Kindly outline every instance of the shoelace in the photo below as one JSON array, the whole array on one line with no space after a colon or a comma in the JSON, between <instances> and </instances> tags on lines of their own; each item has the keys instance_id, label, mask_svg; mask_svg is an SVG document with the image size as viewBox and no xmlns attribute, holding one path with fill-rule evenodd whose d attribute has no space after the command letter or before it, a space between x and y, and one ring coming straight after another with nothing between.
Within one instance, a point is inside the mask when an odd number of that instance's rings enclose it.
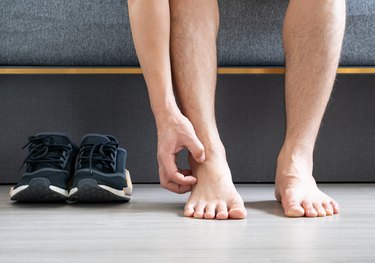
<instances>
[{"instance_id":1,"label":"shoelace","mask_svg":"<svg viewBox=\"0 0 375 263\"><path fill-rule=\"evenodd\" d=\"M41 135L37 136L32 136L28 138L28 142L21 148L24 149L29 146L29 153L27 157L26 157L18 171L20 171L26 163L26 170L29 171L32 167L33 164L40 163L51 163L62 170L68 156L67 153L70 149L71 151L71 146L67 145L58 144L54 144L53 138L47 135Z\"/></svg>"},{"instance_id":2,"label":"shoelace","mask_svg":"<svg viewBox=\"0 0 375 263\"><path fill-rule=\"evenodd\" d=\"M81 147L79 155L78 163L89 162L90 175L93 173L93 162L100 162L105 167L109 169L114 170L115 160L115 153L118 147L118 143L110 141L106 142L107 143L88 144Z\"/></svg>"}]
</instances>

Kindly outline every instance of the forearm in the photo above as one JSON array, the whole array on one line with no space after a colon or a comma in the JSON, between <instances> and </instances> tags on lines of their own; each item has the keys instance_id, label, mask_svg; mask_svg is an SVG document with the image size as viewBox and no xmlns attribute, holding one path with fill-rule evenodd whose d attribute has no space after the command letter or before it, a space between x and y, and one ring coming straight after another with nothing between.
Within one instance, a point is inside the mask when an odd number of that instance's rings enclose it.
<instances>
[{"instance_id":1,"label":"forearm","mask_svg":"<svg viewBox=\"0 0 375 263\"><path fill-rule=\"evenodd\" d=\"M133 38L137 54L146 82L150 99L151 106L157 122L164 118L167 114L179 112L173 91L170 57L170 23L169 0L163 0L153 1L147 0L128 0L129 10L129 14Z\"/></svg>"}]
</instances>

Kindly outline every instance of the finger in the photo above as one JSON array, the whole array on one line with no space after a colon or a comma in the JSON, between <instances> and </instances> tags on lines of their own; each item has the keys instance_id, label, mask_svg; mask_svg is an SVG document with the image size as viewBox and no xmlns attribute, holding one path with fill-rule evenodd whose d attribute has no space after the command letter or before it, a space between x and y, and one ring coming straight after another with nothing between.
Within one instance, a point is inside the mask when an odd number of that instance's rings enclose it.
<instances>
[{"instance_id":1,"label":"finger","mask_svg":"<svg viewBox=\"0 0 375 263\"><path fill-rule=\"evenodd\" d=\"M176 193L181 194L191 191L192 187L191 185L179 185L175 183L171 182L169 182L163 186L164 188L168 190Z\"/></svg>"},{"instance_id":2,"label":"finger","mask_svg":"<svg viewBox=\"0 0 375 263\"><path fill-rule=\"evenodd\" d=\"M187 147L192 156L196 161L200 163L204 162L205 158L205 154L204 147L203 145L195 134L194 134L186 144L185 146Z\"/></svg>"},{"instance_id":3,"label":"finger","mask_svg":"<svg viewBox=\"0 0 375 263\"><path fill-rule=\"evenodd\" d=\"M196 184L197 180L196 178L190 175L186 175L186 177L184 174L177 172L173 175L168 177L170 181L180 185L192 185Z\"/></svg>"},{"instance_id":4,"label":"finger","mask_svg":"<svg viewBox=\"0 0 375 263\"><path fill-rule=\"evenodd\" d=\"M165 154L159 156L160 175L160 178L166 178L165 182L166 181L171 181L177 184L184 185L188 185L193 184L197 181L196 180L195 178L190 178L193 176L186 176L186 179L184 175L184 174L181 173L177 167L176 162L176 156L173 154ZM186 173L186 171L183 172Z\"/></svg>"}]
</instances>

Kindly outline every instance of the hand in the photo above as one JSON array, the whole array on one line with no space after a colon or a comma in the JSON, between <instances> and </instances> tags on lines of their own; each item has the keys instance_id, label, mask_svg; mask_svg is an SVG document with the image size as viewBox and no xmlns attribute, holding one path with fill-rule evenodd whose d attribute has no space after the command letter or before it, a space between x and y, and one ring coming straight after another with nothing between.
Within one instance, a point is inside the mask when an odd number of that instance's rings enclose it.
<instances>
[{"instance_id":1,"label":"hand","mask_svg":"<svg viewBox=\"0 0 375 263\"><path fill-rule=\"evenodd\" d=\"M190 170L184 170L178 169L176 162L176 156L182 149L187 148L194 159L198 162L203 162L205 158L204 146L199 140L190 121L180 113L176 114L168 115L157 122L158 132L158 151L157 156L159 167L160 182L161 186L173 192L181 194L190 191L192 187L198 180L194 177L193 177Z\"/></svg>"}]
</instances>

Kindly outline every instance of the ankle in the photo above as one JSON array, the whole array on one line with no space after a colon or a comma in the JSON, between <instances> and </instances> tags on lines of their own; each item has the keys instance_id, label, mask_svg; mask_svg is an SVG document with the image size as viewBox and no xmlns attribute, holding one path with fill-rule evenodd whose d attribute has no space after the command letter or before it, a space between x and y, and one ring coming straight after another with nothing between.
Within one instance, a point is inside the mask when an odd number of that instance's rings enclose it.
<instances>
[{"instance_id":1,"label":"ankle","mask_svg":"<svg viewBox=\"0 0 375 263\"><path fill-rule=\"evenodd\" d=\"M281 150L277 159L276 179L276 185L286 181L288 185L293 179L298 181L312 178L313 164L313 156L312 151L307 151L303 148L289 148L283 146Z\"/></svg>"},{"instance_id":2,"label":"ankle","mask_svg":"<svg viewBox=\"0 0 375 263\"><path fill-rule=\"evenodd\" d=\"M307 161L311 161L312 163L313 155L314 145L309 143L290 143L286 141L285 141L281 149L279 154L278 159L292 159L290 160L297 159L303 159Z\"/></svg>"},{"instance_id":3,"label":"ankle","mask_svg":"<svg viewBox=\"0 0 375 263\"><path fill-rule=\"evenodd\" d=\"M224 160L226 160L226 152L224 146L221 142L211 143L204 143L205 149L205 151L206 161L219 159Z\"/></svg>"},{"instance_id":4,"label":"ankle","mask_svg":"<svg viewBox=\"0 0 375 263\"><path fill-rule=\"evenodd\" d=\"M219 136L217 135L203 137L198 135L198 137L204 146L205 152L205 161L221 159L222 160L226 160L226 153L225 148Z\"/></svg>"},{"instance_id":5,"label":"ankle","mask_svg":"<svg viewBox=\"0 0 375 263\"><path fill-rule=\"evenodd\" d=\"M312 169L313 163L313 158L312 154L306 154L305 152L295 151L288 151L284 149L282 149L279 154L277 160L277 164L278 168L296 166L296 165L301 166L308 167Z\"/></svg>"},{"instance_id":6,"label":"ankle","mask_svg":"<svg viewBox=\"0 0 375 263\"><path fill-rule=\"evenodd\" d=\"M313 164L313 147L310 147L310 145L302 144L289 144L285 142L281 149L277 159L277 166L279 171L285 169L289 170L290 167L294 167L296 166L301 167L305 167L312 170Z\"/></svg>"}]
</instances>

